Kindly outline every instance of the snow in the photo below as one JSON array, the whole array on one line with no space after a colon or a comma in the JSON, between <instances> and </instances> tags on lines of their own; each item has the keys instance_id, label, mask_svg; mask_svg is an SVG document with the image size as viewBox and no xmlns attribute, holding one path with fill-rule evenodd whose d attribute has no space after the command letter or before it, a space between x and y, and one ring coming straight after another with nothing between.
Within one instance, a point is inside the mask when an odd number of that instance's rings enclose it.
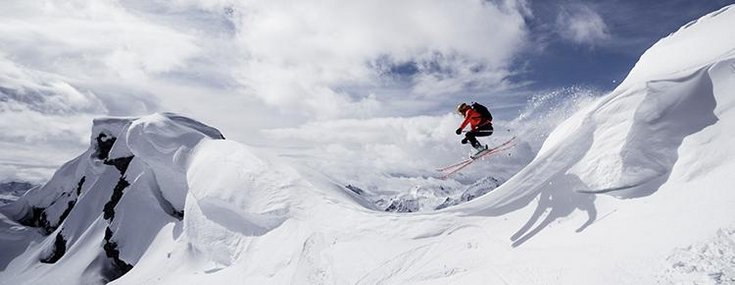
<instances>
[{"instance_id":1,"label":"snow","mask_svg":"<svg viewBox=\"0 0 735 285\"><path fill-rule=\"evenodd\" d=\"M732 5L720 9L682 26L679 30L660 40L644 53L628 75L618 88L629 88L631 84L640 83L645 81L666 78L672 74L696 68L719 61L728 55L732 55L735 44L735 39L732 35L732 28L735 24L735 20L732 16Z\"/></svg>"},{"instance_id":2,"label":"snow","mask_svg":"<svg viewBox=\"0 0 735 285\"><path fill-rule=\"evenodd\" d=\"M440 180L427 169L439 160L451 161L453 154L442 155L443 145L414 147L425 138L456 143L451 134L454 116L370 119L364 132L386 132L377 140L393 140L392 131L411 130L400 144L357 144L369 134L351 133L356 144L331 144L330 124L361 125L356 121L317 123L287 132L321 146L321 152L306 148L284 152L280 149L249 146L225 139L218 130L181 115L165 113L136 118L108 118L93 121L90 149L61 167L47 184L32 189L16 201L0 207L0 284L208 284L212 283L277 284L630 284L678 283L713 284L733 282L733 238L735 194L731 177L735 166L735 99L731 94L735 87L735 43L727 35L735 20L735 10L723 8L664 38L645 53L625 81L610 94L570 107L578 111L555 128L541 144L528 129L520 129L522 141L512 155L484 162L455 179ZM503 166L515 172L488 176L486 170ZM384 212L388 206L419 211L412 213ZM425 121L439 126L438 130L421 129ZM415 153L437 154L411 160ZM352 166L338 157L356 159ZM457 201L440 207L447 197ZM412 189L399 196L396 189ZM707 48L697 48L705 39Z\"/></svg>"},{"instance_id":3,"label":"snow","mask_svg":"<svg viewBox=\"0 0 735 285\"><path fill-rule=\"evenodd\" d=\"M185 153L203 139L219 139L223 137L215 129L174 114L163 113L139 118L112 118L95 120L92 131L90 148L78 157L62 166L45 185L32 189L14 203L3 206L1 210L5 216L42 229L40 233L47 236L40 244L28 250L8 264L8 268L4 273L22 269L31 264L39 264L36 271L14 274L7 278L8 282L48 283L54 281L71 284L108 282L120 276L146 252L149 244L165 225L180 221L184 202L177 205L175 201L184 201L187 194L186 180L184 171ZM44 265L40 260L48 259L60 252L62 259L50 262L57 266ZM162 184L169 186L178 185L185 188L164 188L158 183L161 179L169 179ZM61 237L64 248L59 248L55 243ZM167 162L165 169L155 170L156 166ZM147 140L140 136L148 136L156 141ZM7 228L18 227L8 224Z\"/></svg>"},{"instance_id":4,"label":"snow","mask_svg":"<svg viewBox=\"0 0 735 285\"><path fill-rule=\"evenodd\" d=\"M126 141L131 153L138 157L151 167L157 180L164 199L172 203L175 208L180 209L184 207L187 190L185 173L191 150L196 146L198 142L205 138L215 139L224 138L217 130L203 124L181 116L173 114L160 115L156 114L132 121L126 133Z\"/></svg>"},{"instance_id":5,"label":"snow","mask_svg":"<svg viewBox=\"0 0 735 285\"><path fill-rule=\"evenodd\" d=\"M674 253L666 259L671 263L671 267L666 269L660 276L662 282L671 283L684 283L690 281L693 283L714 283L725 284L735 282L735 268L732 264L735 259L735 231L732 229L720 229L714 237L703 242L683 248L676 249Z\"/></svg>"}]
</instances>

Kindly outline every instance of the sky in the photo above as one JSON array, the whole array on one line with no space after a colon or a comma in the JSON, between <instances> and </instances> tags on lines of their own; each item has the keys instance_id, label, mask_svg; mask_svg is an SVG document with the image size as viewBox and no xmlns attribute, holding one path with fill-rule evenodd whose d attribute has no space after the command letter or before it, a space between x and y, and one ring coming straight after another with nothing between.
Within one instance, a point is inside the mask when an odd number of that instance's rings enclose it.
<instances>
[{"instance_id":1,"label":"sky","mask_svg":"<svg viewBox=\"0 0 735 285\"><path fill-rule=\"evenodd\" d=\"M725 6L735 3L735 1L714 0L696 1L679 0L667 1L634 1L614 0L612 1L531 1L531 6L537 16L529 24L537 44L544 48L542 52L534 54L529 61L532 68L521 77L535 82L534 88L555 88L568 85L581 85L592 86L606 90L614 89L632 67L643 52L659 39L675 31L686 23Z\"/></svg>"},{"instance_id":2,"label":"sky","mask_svg":"<svg viewBox=\"0 0 735 285\"><path fill-rule=\"evenodd\" d=\"M615 88L646 49L660 39L690 21L734 2L718 0L686 1L644 1L404 0L354 1L350 0L268 1L194 0L159 1L133 0L7 0L0 11L0 175L0 180L46 180L53 170L88 147L92 118L108 116L138 116L161 111L178 112L217 127L228 137L245 143L262 144L273 143L265 134L286 130L306 130L347 119L351 128L382 118L405 118L400 125L417 116L444 117L461 101L485 102L501 121L516 118L537 95L575 93L602 94Z\"/></svg>"}]
</instances>

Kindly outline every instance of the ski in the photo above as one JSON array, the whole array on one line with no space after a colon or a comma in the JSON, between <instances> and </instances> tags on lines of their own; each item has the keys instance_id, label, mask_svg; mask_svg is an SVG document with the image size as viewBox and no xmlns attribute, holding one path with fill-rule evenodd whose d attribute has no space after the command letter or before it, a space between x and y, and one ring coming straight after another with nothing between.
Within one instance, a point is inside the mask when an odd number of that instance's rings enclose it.
<instances>
[{"instance_id":1,"label":"ski","mask_svg":"<svg viewBox=\"0 0 735 285\"><path fill-rule=\"evenodd\" d=\"M508 149L514 146L515 144L514 145L515 136L513 137L507 141L493 148L489 149L487 149L474 155L470 157L470 159L475 160L489 154L497 152Z\"/></svg>"},{"instance_id":2,"label":"ski","mask_svg":"<svg viewBox=\"0 0 735 285\"><path fill-rule=\"evenodd\" d=\"M442 172L459 166L468 162L472 161L471 157L466 159L458 162L454 164L449 165L441 168L436 169L437 171Z\"/></svg>"},{"instance_id":3,"label":"ski","mask_svg":"<svg viewBox=\"0 0 735 285\"><path fill-rule=\"evenodd\" d=\"M515 144L515 136L507 141L493 148L485 150L462 161L438 169L436 170L444 174L440 179L445 179L454 174L465 168L471 164L475 161L486 156L506 150L512 148Z\"/></svg>"},{"instance_id":4,"label":"ski","mask_svg":"<svg viewBox=\"0 0 735 285\"><path fill-rule=\"evenodd\" d=\"M480 155L479 155L474 158L469 159L458 165L457 164L455 168L450 168L443 171L441 171L445 173L444 174L441 178L441 179L445 179L454 174L458 172L468 166L474 162L478 159L494 153L496 153L510 148L514 145L508 145L508 146L501 148L496 148L491 151L489 151L485 152Z\"/></svg>"},{"instance_id":5,"label":"ski","mask_svg":"<svg viewBox=\"0 0 735 285\"><path fill-rule=\"evenodd\" d=\"M509 144L514 143L515 136L510 139L502 144L499 145L493 148L487 149L482 152L472 156L462 161L437 169L437 171L445 171L455 167L457 167L465 163L475 160L484 156L495 152L504 150L513 146Z\"/></svg>"},{"instance_id":6,"label":"ski","mask_svg":"<svg viewBox=\"0 0 735 285\"><path fill-rule=\"evenodd\" d=\"M489 149L485 150L482 152L475 155L473 155L466 159L450 165L444 167L438 168L436 170L441 172L449 170L456 167L462 166L462 165L472 161L485 155L496 151L503 147L508 145L515 137L513 137L508 141L496 147Z\"/></svg>"}]
</instances>

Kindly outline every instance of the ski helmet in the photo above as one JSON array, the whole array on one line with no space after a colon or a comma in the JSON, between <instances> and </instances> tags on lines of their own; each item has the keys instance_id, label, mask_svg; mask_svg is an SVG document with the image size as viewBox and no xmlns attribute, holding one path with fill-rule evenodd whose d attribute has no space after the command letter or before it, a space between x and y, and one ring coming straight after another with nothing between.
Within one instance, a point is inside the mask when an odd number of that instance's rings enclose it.
<instances>
[{"instance_id":1,"label":"ski helmet","mask_svg":"<svg viewBox=\"0 0 735 285\"><path fill-rule=\"evenodd\" d=\"M465 103L460 103L457 108L457 112L463 115L470 107L470 106Z\"/></svg>"}]
</instances>

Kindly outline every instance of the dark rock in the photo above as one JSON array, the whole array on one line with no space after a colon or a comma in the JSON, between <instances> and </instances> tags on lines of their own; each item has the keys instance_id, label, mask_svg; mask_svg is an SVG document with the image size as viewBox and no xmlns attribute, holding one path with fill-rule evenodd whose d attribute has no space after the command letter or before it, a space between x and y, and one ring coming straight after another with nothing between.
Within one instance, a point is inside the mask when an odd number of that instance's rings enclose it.
<instances>
[{"instance_id":1,"label":"dark rock","mask_svg":"<svg viewBox=\"0 0 735 285\"><path fill-rule=\"evenodd\" d=\"M437 210L443 209L445 208L459 204L458 203L458 201L449 197L448 197L442 202L443 203L439 205L434 209Z\"/></svg>"},{"instance_id":2,"label":"dark rock","mask_svg":"<svg viewBox=\"0 0 735 285\"><path fill-rule=\"evenodd\" d=\"M114 218L114 208L122 197L124 189L130 185L122 176L116 185L114 189L111 197L109 201L104 205L103 212L103 218L110 221Z\"/></svg>"},{"instance_id":3,"label":"dark rock","mask_svg":"<svg viewBox=\"0 0 735 285\"><path fill-rule=\"evenodd\" d=\"M344 187L355 193L359 195L361 195L365 192L363 190L357 187L350 184Z\"/></svg>"},{"instance_id":4,"label":"dark rock","mask_svg":"<svg viewBox=\"0 0 735 285\"><path fill-rule=\"evenodd\" d=\"M105 254L111 261L111 266L106 267L102 273L106 281L110 282L117 279L125 274L134 267L119 258L120 253L117 247L117 243L112 240L113 233L109 227L107 227L105 233L105 243L103 247Z\"/></svg>"},{"instance_id":5,"label":"dark rock","mask_svg":"<svg viewBox=\"0 0 735 285\"><path fill-rule=\"evenodd\" d=\"M389 206L384 210L387 212L397 212L406 213L415 212L419 210L419 204L417 200L413 199L406 199L398 198L393 200Z\"/></svg>"},{"instance_id":6,"label":"dark rock","mask_svg":"<svg viewBox=\"0 0 735 285\"><path fill-rule=\"evenodd\" d=\"M76 191L78 198L81 194L81 191L82 187L86 180L86 176L83 176L78 183Z\"/></svg>"},{"instance_id":7,"label":"dark rock","mask_svg":"<svg viewBox=\"0 0 735 285\"><path fill-rule=\"evenodd\" d=\"M45 208L31 206L30 211L27 212L25 216L17 221L19 223L26 226L39 228L44 235L49 235L57 228L52 226L48 220L45 212Z\"/></svg>"},{"instance_id":8,"label":"dark rock","mask_svg":"<svg viewBox=\"0 0 735 285\"><path fill-rule=\"evenodd\" d=\"M116 140L116 138L103 133L100 133L96 139L96 151L95 155L97 159L104 160L109 157L109 153Z\"/></svg>"},{"instance_id":9,"label":"dark rock","mask_svg":"<svg viewBox=\"0 0 735 285\"><path fill-rule=\"evenodd\" d=\"M170 215L177 219L181 221L182 220L183 220L184 215L184 211L183 209L179 211L173 211Z\"/></svg>"},{"instance_id":10,"label":"dark rock","mask_svg":"<svg viewBox=\"0 0 735 285\"><path fill-rule=\"evenodd\" d=\"M128 157L123 157L112 159L106 159L103 164L114 166L121 174L125 173L130 163L134 157L135 156L126 156Z\"/></svg>"},{"instance_id":11,"label":"dark rock","mask_svg":"<svg viewBox=\"0 0 735 285\"><path fill-rule=\"evenodd\" d=\"M52 252L50 256L41 259L40 262L45 263L54 263L60 259L65 254L66 250L66 241L60 231L57 235L54 242Z\"/></svg>"}]
</instances>

